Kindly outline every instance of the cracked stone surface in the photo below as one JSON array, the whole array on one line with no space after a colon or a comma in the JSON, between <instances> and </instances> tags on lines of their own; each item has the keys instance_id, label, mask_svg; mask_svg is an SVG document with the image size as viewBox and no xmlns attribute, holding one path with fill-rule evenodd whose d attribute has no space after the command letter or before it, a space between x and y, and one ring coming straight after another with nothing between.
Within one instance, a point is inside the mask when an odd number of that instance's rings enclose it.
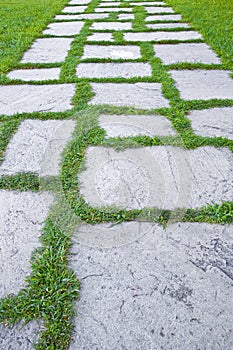
<instances>
[{"instance_id":1,"label":"cracked stone surface","mask_svg":"<svg viewBox=\"0 0 233 350\"><path fill-rule=\"evenodd\" d=\"M77 15L58 15L54 18L57 20L81 20L88 19L92 20L99 19L103 19L108 18L109 14L79 14Z\"/></svg>"},{"instance_id":2,"label":"cracked stone surface","mask_svg":"<svg viewBox=\"0 0 233 350\"><path fill-rule=\"evenodd\" d=\"M119 20L133 20L134 19L134 15L132 14L119 14L118 17Z\"/></svg>"},{"instance_id":3,"label":"cracked stone surface","mask_svg":"<svg viewBox=\"0 0 233 350\"><path fill-rule=\"evenodd\" d=\"M128 45L129 46L123 45L85 45L84 48L84 52L82 58L83 59L96 58L100 58L106 59L104 58L119 59L134 59L141 58L140 49L138 46Z\"/></svg>"},{"instance_id":4,"label":"cracked stone surface","mask_svg":"<svg viewBox=\"0 0 233 350\"><path fill-rule=\"evenodd\" d=\"M50 80L59 79L60 73L60 68L41 68L39 69L24 69L14 70L7 74L8 78L12 79L18 79L24 81L43 81Z\"/></svg>"},{"instance_id":5,"label":"cracked stone surface","mask_svg":"<svg viewBox=\"0 0 233 350\"><path fill-rule=\"evenodd\" d=\"M64 13L81 13L85 11L87 7L88 6L69 6L65 7L62 11Z\"/></svg>"},{"instance_id":6,"label":"cracked stone surface","mask_svg":"<svg viewBox=\"0 0 233 350\"><path fill-rule=\"evenodd\" d=\"M70 139L75 127L75 120L48 120L44 121L38 120L32 120L24 120L20 125L18 130L8 145L5 154L5 158L3 162L0 166L0 174L6 174L11 175L22 172L31 172L39 174L41 176L54 176L59 175L61 155L61 153Z\"/></svg>"},{"instance_id":7,"label":"cracked stone surface","mask_svg":"<svg viewBox=\"0 0 233 350\"><path fill-rule=\"evenodd\" d=\"M144 42L149 41L173 40L183 41L195 39L200 39L202 38L201 34L198 33L194 31L176 31L172 32L164 31L160 31L155 32L151 32L127 33L124 34L124 39L127 41L140 41Z\"/></svg>"},{"instance_id":8,"label":"cracked stone surface","mask_svg":"<svg viewBox=\"0 0 233 350\"><path fill-rule=\"evenodd\" d=\"M233 265L232 261L233 233L233 227L200 223L186 223L172 224L165 230L156 224L142 223L125 223L109 228L105 225L80 227L74 235L74 244L71 252L70 263L82 285L80 293L80 298L76 305L77 315L74 338L69 350L84 349L152 349L213 350L231 349L233 345L233 335L232 331L233 313L232 295L233 289ZM101 233L102 240L98 238L97 232ZM129 236L123 242L121 237ZM108 245L108 240L112 243L112 247Z\"/></svg>"},{"instance_id":9,"label":"cracked stone surface","mask_svg":"<svg viewBox=\"0 0 233 350\"><path fill-rule=\"evenodd\" d=\"M93 34L87 37L87 41L107 41L111 42L114 41L112 33L93 33Z\"/></svg>"},{"instance_id":10,"label":"cracked stone surface","mask_svg":"<svg viewBox=\"0 0 233 350\"><path fill-rule=\"evenodd\" d=\"M189 28L189 25L186 23L175 23L169 22L167 23L161 23L147 24L146 27L149 28L153 29L168 28Z\"/></svg>"},{"instance_id":11,"label":"cracked stone surface","mask_svg":"<svg viewBox=\"0 0 233 350\"><path fill-rule=\"evenodd\" d=\"M233 107L226 107L224 108L214 108L203 110L199 110L191 111L187 116L191 121L191 126L194 132L198 135L206 137L224 137L228 139L233 140Z\"/></svg>"},{"instance_id":12,"label":"cracked stone surface","mask_svg":"<svg viewBox=\"0 0 233 350\"><path fill-rule=\"evenodd\" d=\"M37 39L32 45L30 49L26 51L20 63L50 63L63 62L70 48L71 43L73 39L67 38L43 38L41 39Z\"/></svg>"},{"instance_id":13,"label":"cracked stone surface","mask_svg":"<svg viewBox=\"0 0 233 350\"><path fill-rule=\"evenodd\" d=\"M233 80L230 76L230 71L212 70L183 70L177 71L173 70L169 72L174 80L175 80L177 89L180 91L181 98L187 100L192 100L199 99L197 100L220 99L233 99Z\"/></svg>"},{"instance_id":14,"label":"cracked stone surface","mask_svg":"<svg viewBox=\"0 0 233 350\"><path fill-rule=\"evenodd\" d=\"M172 15L172 14L170 15L155 15L147 16L145 20L146 22L153 21L178 21L182 20L182 19L181 15L177 14Z\"/></svg>"},{"instance_id":15,"label":"cracked stone surface","mask_svg":"<svg viewBox=\"0 0 233 350\"><path fill-rule=\"evenodd\" d=\"M0 115L6 115L10 116L18 113L47 112L60 112L72 109L71 100L75 92L75 84L53 84L49 85L18 85L0 86L0 94L1 98L0 103Z\"/></svg>"},{"instance_id":16,"label":"cracked stone surface","mask_svg":"<svg viewBox=\"0 0 233 350\"><path fill-rule=\"evenodd\" d=\"M108 12L132 12L132 8L123 8L125 7L119 8L104 8L106 7L100 8L101 7L97 8L96 7L95 12L102 12L100 13Z\"/></svg>"},{"instance_id":17,"label":"cracked stone surface","mask_svg":"<svg viewBox=\"0 0 233 350\"><path fill-rule=\"evenodd\" d=\"M155 45L154 46L155 55L161 59L164 64L170 64L182 62L196 63L211 64L220 64L221 62L214 52L210 48L209 46L203 43L183 43L179 44L175 44Z\"/></svg>"},{"instance_id":18,"label":"cracked stone surface","mask_svg":"<svg viewBox=\"0 0 233 350\"><path fill-rule=\"evenodd\" d=\"M118 106L132 106L136 108L143 109L147 109L165 107L169 107L169 101L163 97L161 90L161 84L157 83L137 83L133 84L123 83L91 83L92 90L96 94L89 103L95 105L104 104L108 104Z\"/></svg>"},{"instance_id":19,"label":"cracked stone surface","mask_svg":"<svg viewBox=\"0 0 233 350\"><path fill-rule=\"evenodd\" d=\"M31 254L41 245L39 238L43 224L48 214L49 208L52 204L53 198L51 194L47 192L40 193L26 192L17 192L1 190L0 193L0 230L1 234L0 249L1 253L0 258L0 270L1 274L0 287L0 296L1 298L11 293L16 294L25 286L25 278L29 276L31 269L30 264Z\"/></svg>"},{"instance_id":20,"label":"cracked stone surface","mask_svg":"<svg viewBox=\"0 0 233 350\"><path fill-rule=\"evenodd\" d=\"M111 30L115 31L120 30L128 30L132 29L132 23L128 23L114 22L95 22L97 23L93 23L93 26L92 24L91 29L96 30Z\"/></svg>"},{"instance_id":21,"label":"cracked stone surface","mask_svg":"<svg viewBox=\"0 0 233 350\"><path fill-rule=\"evenodd\" d=\"M100 127L104 129L107 137L128 137L133 136L146 135L152 137L156 135L165 136L171 135L175 135L176 133L172 128L169 120L162 116L158 115L100 115L98 119Z\"/></svg>"},{"instance_id":22,"label":"cracked stone surface","mask_svg":"<svg viewBox=\"0 0 233 350\"><path fill-rule=\"evenodd\" d=\"M154 146L136 149L127 149L121 152L102 147L89 147L86 152L85 170L79 174L80 191L86 202L93 207L110 206L115 205L119 208L129 209L155 208L165 209L188 208L198 208L213 203L221 203L225 201L231 201L233 196L233 156L228 148L201 147L194 150L185 150L179 147L167 146Z\"/></svg>"},{"instance_id":23,"label":"cracked stone surface","mask_svg":"<svg viewBox=\"0 0 233 350\"><path fill-rule=\"evenodd\" d=\"M76 76L80 78L114 78L119 77L126 78L139 77L152 76L152 70L150 64L138 62L134 63L127 62L129 63L81 63L77 66L76 71Z\"/></svg>"},{"instance_id":24,"label":"cracked stone surface","mask_svg":"<svg viewBox=\"0 0 233 350\"><path fill-rule=\"evenodd\" d=\"M145 9L149 14L160 13L174 13L173 9L170 7L145 7Z\"/></svg>"},{"instance_id":25,"label":"cracked stone surface","mask_svg":"<svg viewBox=\"0 0 233 350\"><path fill-rule=\"evenodd\" d=\"M44 30L43 33L45 35L64 36L73 36L79 34L82 28L83 28L84 22L74 22L70 23L64 22L61 22L57 23L53 23L49 24L48 29Z\"/></svg>"}]
</instances>

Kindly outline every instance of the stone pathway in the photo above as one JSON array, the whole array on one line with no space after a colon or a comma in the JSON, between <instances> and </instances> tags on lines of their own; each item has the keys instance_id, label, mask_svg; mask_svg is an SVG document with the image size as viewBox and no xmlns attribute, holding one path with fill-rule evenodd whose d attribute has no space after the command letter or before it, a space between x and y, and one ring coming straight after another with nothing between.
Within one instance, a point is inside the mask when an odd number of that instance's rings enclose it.
<instances>
[{"instance_id":1,"label":"stone pathway","mask_svg":"<svg viewBox=\"0 0 233 350\"><path fill-rule=\"evenodd\" d=\"M6 147L0 169L0 175L13 178L23 173L32 173L41 180L60 178L63 155L69 141L82 132L82 123L76 122L77 116L93 110L98 114L98 127L105 131L104 144L90 144L85 151L85 160L80 172L76 175L80 188L79 194L90 209L123 211L153 208L171 210L197 208L233 200L233 155L229 147L214 147L210 140L233 141L233 82L230 71L222 70L220 59L191 25L182 21L182 17L162 1L99 1L94 10L89 12L90 0L71 0L68 4L25 53L17 69L8 73L9 85L0 85L0 116L3 122L20 119L19 126ZM80 299L76 304L75 330L70 349L97 350L121 349L132 350L170 350L181 349L220 350L233 348L233 306L232 302L233 282L233 226L203 223L169 222L166 228L148 219L126 222L104 222L94 225L83 222L73 232L69 263L81 283ZM39 239L44 224L55 201L55 195L48 189L35 193L28 190L19 191L0 189L0 269L1 273L0 298L6 297L10 293L16 294L27 285L24 280L31 274L30 261L33 252L42 245ZM168 116L175 103L163 77L166 68L182 103L197 102L203 103L196 110L192 108L185 116L192 129L193 136L207 138L209 143L187 150L174 120ZM26 325L17 325L13 328L0 327L0 349L33 349L33 343L38 341L38 333L43 332L43 323L36 320ZM86 102L86 111L76 113L79 106L76 97L82 95L80 84L88 85L91 93ZM142 9L141 29L137 29L137 13L134 9ZM216 107L214 101L230 100L230 106ZM74 57L78 44L83 45L76 62ZM136 148L126 142L141 141ZM68 74L66 67L71 60L73 65Z\"/></svg>"}]
</instances>

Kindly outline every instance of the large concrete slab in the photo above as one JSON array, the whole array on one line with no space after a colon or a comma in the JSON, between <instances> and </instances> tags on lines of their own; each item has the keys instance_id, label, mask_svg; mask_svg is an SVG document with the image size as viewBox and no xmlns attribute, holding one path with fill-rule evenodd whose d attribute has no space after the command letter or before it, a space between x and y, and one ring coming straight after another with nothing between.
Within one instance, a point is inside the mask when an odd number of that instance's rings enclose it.
<instances>
[{"instance_id":1,"label":"large concrete slab","mask_svg":"<svg viewBox=\"0 0 233 350\"><path fill-rule=\"evenodd\" d=\"M152 70L150 64L138 62L134 63L129 62L127 63L81 63L77 66L76 71L76 76L79 78L126 78L139 77L152 76Z\"/></svg>"},{"instance_id":2,"label":"large concrete slab","mask_svg":"<svg viewBox=\"0 0 233 350\"><path fill-rule=\"evenodd\" d=\"M128 30L132 29L132 23L126 22L95 22L97 23L93 23L93 24L91 27L92 30L111 30L115 31L120 30Z\"/></svg>"},{"instance_id":3,"label":"large concrete slab","mask_svg":"<svg viewBox=\"0 0 233 350\"><path fill-rule=\"evenodd\" d=\"M43 33L44 35L63 36L73 36L79 34L84 24L83 22L61 22L57 23L53 23L49 24L48 29L44 30Z\"/></svg>"},{"instance_id":4,"label":"large concrete slab","mask_svg":"<svg viewBox=\"0 0 233 350\"><path fill-rule=\"evenodd\" d=\"M65 7L62 11L64 13L81 13L85 11L87 7L88 6L69 6Z\"/></svg>"},{"instance_id":5,"label":"large concrete slab","mask_svg":"<svg viewBox=\"0 0 233 350\"><path fill-rule=\"evenodd\" d=\"M124 83L116 84L118 83L91 83L92 90L96 94L89 103L90 104L98 105L101 104L108 104L118 106L131 106L140 109L149 109L156 108L169 107L169 101L163 97L161 89L161 84L157 83L136 83L132 84Z\"/></svg>"},{"instance_id":6,"label":"large concrete slab","mask_svg":"<svg viewBox=\"0 0 233 350\"><path fill-rule=\"evenodd\" d=\"M60 112L72 109L71 100L75 92L75 84L52 84L50 85L18 85L0 86L0 94L1 98L0 105L0 115L13 115L17 113L47 112Z\"/></svg>"},{"instance_id":7,"label":"large concrete slab","mask_svg":"<svg viewBox=\"0 0 233 350\"><path fill-rule=\"evenodd\" d=\"M104 129L107 137L126 137L144 135L152 137L156 135L163 136L176 135L175 131L172 129L170 121L164 117L159 115L100 115L98 119L100 127Z\"/></svg>"},{"instance_id":8,"label":"large concrete slab","mask_svg":"<svg viewBox=\"0 0 233 350\"><path fill-rule=\"evenodd\" d=\"M189 28L189 25L186 23L178 22L180 23L170 22L165 23L167 22L163 23L161 23L147 24L146 27L152 29L163 29L167 28L171 29L176 28Z\"/></svg>"},{"instance_id":9,"label":"large concrete slab","mask_svg":"<svg viewBox=\"0 0 233 350\"><path fill-rule=\"evenodd\" d=\"M108 18L109 14L96 14L90 13L92 14L85 14L71 15L73 14L67 15L58 15L54 18L57 20L63 20L67 21L72 20L79 20L88 19L92 20L99 19L103 19Z\"/></svg>"},{"instance_id":10,"label":"large concrete slab","mask_svg":"<svg viewBox=\"0 0 233 350\"><path fill-rule=\"evenodd\" d=\"M125 349L208 350L216 350L231 349L233 345L233 335L232 331L233 313L232 295L233 291L233 275L232 262L233 230L232 226L211 225L203 223L186 223L169 225L165 231L156 224L142 223L125 223L111 227L93 226L85 229L87 235L82 234L83 226L74 235L74 244L71 252L70 263L81 283L80 298L76 305L77 317L75 323L75 333L69 350L104 349ZM97 233L103 238L101 241Z\"/></svg>"},{"instance_id":11,"label":"large concrete slab","mask_svg":"<svg viewBox=\"0 0 233 350\"><path fill-rule=\"evenodd\" d=\"M26 51L21 61L23 63L50 63L63 62L70 48L71 43L73 39L69 38L43 38L41 39L37 39L32 45L30 49Z\"/></svg>"},{"instance_id":12,"label":"large concrete slab","mask_svg":"<svg viewBox=\"0 0 233 350\"><path fill-rule=\"evenodd\" d=\"M147 16L145 20L146 22L153 21L180 21L182 19L181 15L177 14L172 15L172 14L170 15L155 15Z\"/></svg>"},{"instance_id":13,"label":"large concrete slab","mask_svg":"<svg viewBox=\"0 0 233 350\"><path fill-rule=\"evenodd\" d=\"M60 68L42 68L38 69L24 69L14 70L7 74L8 78L13 79L11 80L18 79L24 81L43 81L50 80L59 79L60 73Z\"/></svg>"},{"instance_id":14,"label":"large concrete slab","mask_svg":"<svg viewBox=\"0 0 233 350\"><path fill-rule=\"evenodd\" d=\"M179 71L173 70L169 72L174 80L175 80L177 89L180 91L181 98L185 100L193 100L226 99L233 99L233 80L230 76L230 71L212 70L181 70Z\"/></svg>"},{"instance_id":15,"label":"large concrete slab","mask_svg":"<svg viewBox=\"0 0 233 350\"><path fill-rule=\"evenodd\" d=\"M115 150L102 147L90 147L86 153L85 170L79 174L80 190L87 203L94 207L109 206L115 205L119 208L132 209L140 209L146 207L152 207L164 209L189 208L198 208L211 203L221 203L225 201L231 201L233 197L233 156L228 148L201 147L194 150L185 150L181 148L169 146L155 146L136 149L128 149L122 152L116 152Z\"/></svg>"},{"instance_id":16,"label":"large concrete slab","mask_svg":"<svg viewBox=\"0 0 233 350\"><path fill-rule=\"evenodd\" d=\"M145 7L145 9L149 14L160 13L174 13L173 9L170 7Z\"/></svg>"},{"instance_id":17,"label":"large concrete slab","mask_svg":"<svg viewBox=\"0 0 233 350\"><path fill-rule=\"evenodd\" d=\"M41 246L39 238L43 224L48 214L49 208L53 202L53 198L51 194L45 192L43 193L23 192L17 193L17 192L1 190L0 193L0 233L1 238L0 243L1 252L0 259L0 270L1 274L0 287L0 297L3 297L11 293L16 294L25 286L25 278L29 276L31 271L30 264L31 256L34 250Z\"/></svg>"},{"instance_id":18,"label":"large concrete slab","mask_svg":"<svg viewBox=\"0 0 233 350\"><path fill-rule=\"evenodd\" d=\"M155 32L141 32L135 33L137 32L131 33L124 33L124 39L127 41L133 41L131 42L138 41L144 42L149 41L159 41L168 40L185 41L189 40L202 39L202 35L195 31L173 31L175 32L167 31L157 31Z\"/></svg>"},{"instance_id":19,"label":"large concrete slab","mask_svg":"<svg viewBox=\"0 0 233 350\"><path fill-rule=\"evenodd\" d=\"M170 45L172 44L160 45L154 45L155 55L161 59L164 64L170 64L184 62L194 63L213 64L220 64L221 62L214 52L211 50L209 46L203 43L183 43L179 44Z\"/></svg>"},{"instance_id":20,"label":"large concrete slab","mask_svg":"<svg viewBox=\"0 0 233 350\"><path fill-rule=\"evenodd\" d=\"M132 12L133 9L131 8L124 8L126 7L119 8L121 7L117 8L106 8L104 7L100 8L101 7L97 8L96 7L95 12L102 12L100 13L109 12L107 13L114 12Z\"/></svg>"},{"instance_id":21,"label":"large concrete slab","mask_svg":"<svg viewBox=\"0 0 233 350\"><path fill-rule=\"evenodd\" d=\"M8 145L5 154L5 159L0 166L0 174L10 174L10 175L22 172L31 172L39 174L41 176L47 176L45 175L54 176L59 175L61 155L61 153L70 139L75 126L75 120L48 120L44 121L38 120L25 120L20 125L18 130Z\"/></svg>"},{"instance_id":22,"label":"large concrete slab","mask_svg":"<svg viewBox=\"0 0 233 350\"><path fill-rule=\"evenodd\" d=\"M198 135L206 137L223 137L228 139L233 140L233 107L226 107L224 108L214 108L203 110L199 110L191 111L187 117L191 120L192 128L194 132Z\"/></svg>"},{"instance_id":23,"label":"large concrete slab","mask_svg":"<svg viewBox=\"0 0 233 350\"><path fill-rule=\"evenodd\" d=\"M139 46L129 45L128 46L124 45L85 45L84 48L84 52L82 58L83 59L95 58L106 59L108 58L113 59L136 59L141 58L140 48Z\"/></svg>"},{"instance_id":24,"label":"large concrete slab","mask_svg":"<svg viewBox=\"0 0 233 350\"><path fill-rule=\"evenodd\" d=\"M95 42L101 41L99 42L103 41L110 42L114 41L112 33L93 33L93 34L87 37L87 41L97 41Z\"/></svg>"}]
</instances>

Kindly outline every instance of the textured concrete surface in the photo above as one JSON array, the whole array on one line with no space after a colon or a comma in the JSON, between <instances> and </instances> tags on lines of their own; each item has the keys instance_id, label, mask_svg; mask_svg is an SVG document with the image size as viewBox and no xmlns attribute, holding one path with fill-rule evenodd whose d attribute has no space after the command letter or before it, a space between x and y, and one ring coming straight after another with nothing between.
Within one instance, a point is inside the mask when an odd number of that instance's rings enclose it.
<instances>
[{"instance_id":1,"label":"textured concrete surface","mask_svg":"<svg viewBox=\"0 0 233 350\"><path fill-rule=\"evenodd\" d=\"M83 77L92 78L115 78L119 77L126 78L139 77L152 76L152 70L150 64L138 62L134 63L127 62L129 63L122 62L124 63L81 63L77 66L76 71L76 76L80 78L85 78Z\"/></svg>"},{"instance_id":2,"label":"textured concrete surface","mask_svg":"<svg viewBox=\"0 0 233 350\"><path fill-rule=\"evenodd\" d=\"M102 147L89 147L86 153L85 169L79 176L81 193L86 201L93 207L97 207L111 205L115 205L120 208L131 209L140 209L146 207L155 207L163 209L188 208L192 207L198 208L211 203L221 203L224 201L231 201L233 197L233 157L231 152L226 148L215 149L214 147L201 147L194 150L185 150L181 148L169 146L155 146L136 149L130 149L120 152L110 149Z\"/></svg>"},{"instance_id":3,"label":"textured concrete surface","mask_svg":"<svg viewBox=\"0 0 233 350\"><path fill-rule=\"evenodd\" d=\"M111 30L115 31L120 30L128 30L132 29L132 23L128 23L114 22L95 22L97 23L93 23L93 26L92 24L91 29L96 30Z\"/></svg>"},{"instance_id":4,"label":"textured concrete surface","mask_svg":"<svg viewBox=\"0 0 233 350\"><path fill-rule=\"evenodd\" d=\"M187 70L183 70L177 71L174 70L169 72L176 83L176 86L180 92L181 98L187 100L193 100L198 99L202 100L215 99L233 99L233 80L230 76L230 71L212 70L195 70L191 71Z\"/></svg>"},{"instance_id":5,"label":"textured concrete surface","mask_svg":"<svg viewBox=\"0 0 233 350\"><path fill-rule=\"evenodd\" d=\"M62 11L64 13L81 13L85 11L87 7L88 6L69 6L65 7Z\"/></svg>"},{"instance_id":6,"label":"textured concrete surface","mask_svg":"<svg viewBox=\"0 0 233 350\"><path fill-rule=\"evenodd\" d=\"M67 22L61 22L57 23L53 23L49 24L48 29L44 30L43 33L43 34L47 35L62 36L73 36L79 34L84 24L83 22L71 22L73 23Z\"/></svg>"},{"instance_id":7,"label":"textured concrete surface","mask_svg":"<svg viewBox=\"0 0 233 350\"><path fill-rule=\"evenodd\" d=\"M54 85L56 84L50 85L30 85L0 86L0 94L1 98L0 103L0 115L7 115L9 116L18 113L47 112L60 112L72 109L71 100L75 92L75 84L62 84Z\"/></svg>"},{"instance_id":8,"label":"textured concrete surface","mask_svg":"<svg viewBox=\"0 0 233 350\"><path fill-rule=\"evenodd\" d=\"M201 136L208 137L224 137L233 140L233 107L226 107L224 108L214 108L203 110L199 110L191 111L187 117L191 120L191 124L193 131L197 134Z\"/></svg>"},{"instance_id":9,"label":"textured concrete surface","mask_svg":"<svg viewBox=\"0 0 233 350\"><path fill-rule=\"evenodd\" d=\"M32 45L30 49L26 51L21 61L23 63L51 63L60 62L64 61L67 54L70 48L71 43L73 39L67 38L43 38L41 39L37 39Z\"/></svg>"},{"instance_id":10,"label":"textured concrete surface","mask_svg":"<svg viewBox=\"0 0 233 350\"><path fill-rule=\"evenodd\" d=\"M173 9L170 7L145 7L145 9L149 14L160 13L174 13Z\"/></svg>"},{"instance_id":11,"label":"textured concrete surface","mask_svg":"<svg viewBox=\"0 0 233 350\"><path fill-rule=\"evenodd\" d=\"M41 176L55 176L59 174L60 167L61 153L70 139L75 126L75 120L48 120L44 121L38 120L25 120L20 125L18 130L8 145L5 154L4 160L0 167L0 174L15 174L21 172L31 172L39 174Z\"/></svg>"},{"instance_id":12,"label":"textured concrete surface","mask_svg":"<svg viewBox=\"0 0 233 350\"><path fill-rule=\"evenodd\" d=\"M169 107L169 101L163 97L161 90L161 84L157 83L137 83L133 84L121 83L120 84L114 83L91 83L92 90L96 94L89 103L90 104L98 105L101 104L108 104L118 106L132 106L136 108L143 109L147 109L165 107Z\"/></svg>"},{"instance_id":13,"label":"textured concrete surface","mask_svg":"<svg viewBox=\"0 0 233 350\"><path fill-rule=\"evenodd\" d=\"M89 20L101 19L108 18L109 14L81 14L75 15L69 14L71 15L58 15L54 18L57 20L66 20L64 21L71 20L76 20L91 19Z\"/></svg>"},{"instance_id":14,"label":"textured concrete surface","mask_svg":"<svg viewBox=\"0 0 233 350\"><path fill-rule=\"evenodd\" d=\"M173 14L169 15L155 15L147 16L145 20L146 22L153 21L178 21L182 19L181 15L180 14L176 14L172 15Z\"/></svg>"},{"instance_id":15,"label":"textured concrete surface","mask_svg":"<svg viewBox=\"0 0 233 350\"><path fill-rule=\"evenodd\" d=\"M143 42L150 41L174 40L183 41L195 39L200 39L202 38L201 34L198 33L194 31L176 31L172 32L166 31L160 31L155 32L149 32L129 33L125 33L123 38L127 41L141 41Z\"/></svg>"},{"instance_id":16,"label":"textured concrete surface","mask_svg":"<svg viewBox=\"0 0 233 350\"><path fill-rule=\"evenodd\" d=\"M102 12L100 13L109 12L132 12L132 8L113 8L115 7L111 8L104 8L106 7L100 8L101 7L97 8L96 7L95 12Z\"/></svg>"},{"instance_id":17,"label":"textured concrete surface","mask_svg":"<svg viewBox=\"0 0 233 350\"><path fill-rule=\"evenodd\" d=\"M93 33L93 34L87 37L87 41L107 41L112 42L113 40L114 42L113 37L112 33Z\"/></svg>"},{"instance_id":18,"label":"textured concrete surface","mask_svg":"<svg viewBox=\"0 0 233 350\"><path fill-rule=\"evenodd\" d=\"M130 20L134 19L134 14L119 14L118 17L119 20Z\"/></svg>"},{"instance_id":19,"label":"textured concrete surface","mask_svg":"<svg viewBox=\"0 0 233 350\"><path fill-rule=\"evenodd\" d=\"M155 55L161 59L164 64L170 64L182 62L196 63L211 64L220 64L221 62L214 52L211 50L209 46L203 43L183 43L179 44L170 45L172 44L160 45L154 45Z\"/></svg>"},{"instance_id":20,"label":"textured concrete surface","mask_svg":"<svg viewBox=\"0 0 233 350\"><path fill-rule=\"evenodd\" d=\"M162 136L175 135L175 131L172 129L170 121L164 117L159 115L100 115L98 119L101 128L105 129L107 137L126 137L133 136L146 135L152 137L156 135Z\"/></svg>"},{"instance_id":21,"label":"textured concrete surface","mask_svg":"<svg viewBox=\"0 0 233 350\"><path fill-rule=\"evenodd\" d=\"M14 70L7 74L8 78L13 79L18 79L24 81L43 81L50 80L59 79L60 72L60 68L41 68L39 69L24 69Z\"/></svg>"},{"instance_id":22,"label":"textured concrete surface","mask_svg":"<svg viewBox=\"0 0 233 350\"><path fill-rule=\"evenodd\" d=\"M140 49L140 47L131 45L126 46L125 44L124 46L118 45L85 45L84 48L84 52L82 58L82 59L91 58L101 58L105 59L109 58L114 59L134 59L141 58Z\"/></svg>"},{"instance_id":23,"label":"textured concrete surface","mask_svg":"<svg viewBox=\"0 0 233 350\"><path fill-rule=\"evenodd\" d=\"M183 22L177 23L167 22L169 23L161 23L147 24L146 27L148 28L155 29L172 28L170 29L175 28L189 28L189 25L186 23L181 23Z\"/></svg>"},{"instance_id":24,"label":"textured concrete surface","mask_svg":"<svg viewBox=\"0 0 233 350\"><path fill-rule=\"evenodd\" d=\"M0 243L0 249L1 253L0 258L0 271L1 275L0 284L0 297L3 297L11 293L16 294L25 286L25 278L29 276L31 271L30 264L31 256L35 249L41 246L39 239L44 222L48 214L49 208L53 202L53 198L51 194L45 192L41 193L25 192L17 193L17 192L1 190L0 193L0 233L1 238Z\"/></svg>"}]
</instances>

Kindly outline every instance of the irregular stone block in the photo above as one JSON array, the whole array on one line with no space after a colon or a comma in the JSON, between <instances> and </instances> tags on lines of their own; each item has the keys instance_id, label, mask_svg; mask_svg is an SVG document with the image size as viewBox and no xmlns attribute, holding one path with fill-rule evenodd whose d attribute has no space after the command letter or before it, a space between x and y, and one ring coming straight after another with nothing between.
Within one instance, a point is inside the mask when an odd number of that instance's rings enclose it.
<instances>
[{"instance_id":1,"label":"irregular stone block","mask_svg":"<svg viewBox=\"0 0 233 350\"><path fill-rule=\"evenodd\" d=\"M92 30L111 30L115 31L120 30L128 30L132 29L132 23L126 22L123 23L119 22L95 22L97 23L93 23L93 24L91 27Z\"/></svg>"},{"instance_id":2,"label":"irregular stone block","mask_svg":"<svg viewBox=\"0 0 233 350\"><path fill-rule=\"evenodd\" d=\"M57 23L53 23L49 24L48 29L44 30L43 33L45 35L64 36L73 36L79 34L84 24L83 22L61 22Z\"/></svg>"},{"instance_id":3,"label":"irregular stone block","mask_svg":"<svg viewBox=\"0 0 233 350\"><path fill-rule=\"evenodd\" d=\"M171 40L175 40L182 41L200 39L202 38L201 34L198 33L194 31L176 31L172 32L168 31L158 31L156 32L141 32L135 33L137 32L131 33L124 33L124 39L127 41L139 41L143 42L148 41L154 41Z\"/></svg>"},{"instance_id":4,"label":"irregular stone block","mask_svg":"<svg viewBox=\"0 0 233 350\"><path fill-rule=\"evenodd\" d=\"M103 19L108 18L109 14L95 14L91 13L93 14L87 14L69 15L58 15L54 18L57 20L63 20L67 21L72 20L81 20L88 19L92 20L99 19Z\"/></svg>"},{"instance_id":5,"label":"irregular stone block","mask_svg":"<svg viewBox=\"0 0 233 350\"><path fill-rule=\"evenodd\" d=\"M124 8L126 7L119 8L121 7L117 8L106 8L102 7L104 8L97 8L96 7L95 12L102 12L100 13L109 12L132 12L132 8Z\"/></svg>"},{"instance_id":6,"label":"irregular stone block","mask_svg":"<svg viewBox=\"0 0 233 350\"><path fill-rule=\"evenodd\" d=\"M172 14L170 15L155 15L147 16L145 20L146 22L153 21L178 21L182 20L182 19L181 15L177 14L172 15Z\"/></svg>"},{"instance_id":7,"label":"irregular stone block","mask_svg":"<svg viewBox=\"0 0 233 350\"><path fill-rule=\"evenodd\" d=\"M87 41L107 41L111 42L114 41L112 33L93 33L93 34L87 37Z\"/></svg>"},{"instance_id":8,"label":"irregular stone block","mask_svg":"<svg viewBox=\"0 0 233 350\"><path fill-rule=\"evenodd\" d=\"M170 7L145 7L145 9L149 14L160 13L174 13L173 9Z\"/></svg>"},{"instance_id":9,"label":"irregular stone block","mask_svg":"<svg viewBox=\"0 0 233 350\"><path fill-rule=\"evenodd\" d=\"M82 59L93 58L101 58L105 59L109 58L114 59L134 59L141 58L140 49L138 46L128 45L129 46L123 45L85 45L84 48L84 52L82 58Z\"/></svg>"},{"instance_id":10,"label":"irregular stone block","mask_svg":"<svg viewBox=\"0 0 233 350\"><path fill-rule=\"evenodd\" d=\"M147 24L146 27L148 28L155 29L172 28L170 29L175 28L189 28L189 25L186 23L181 23L183 22L177 23L168 22L166 23L161 23Z\"/></svg>"},{"instance_id":11,"label":"irregular stone block","mask_svg":"<svg viewBox=\"0 0 233 350\"><path fill-rule=\"evenodd\" d=\"M14 70L7 74L8 78L12 79L18 79L24 81L42 81L59 79L60 73L60 68L42 68L38 69L24 69Z\"/></svg>"},{"instance_id":12,"label":"irregular stone block","mask_svg":"<svg viewBox=\"0 0 233 350\"><path fill-rule=\"evenodd\" d=\"M69 6L65 7L62 11L64 13L81 13L85 11L87 7L88 6Z\"/></svg>"}]
</instances>

